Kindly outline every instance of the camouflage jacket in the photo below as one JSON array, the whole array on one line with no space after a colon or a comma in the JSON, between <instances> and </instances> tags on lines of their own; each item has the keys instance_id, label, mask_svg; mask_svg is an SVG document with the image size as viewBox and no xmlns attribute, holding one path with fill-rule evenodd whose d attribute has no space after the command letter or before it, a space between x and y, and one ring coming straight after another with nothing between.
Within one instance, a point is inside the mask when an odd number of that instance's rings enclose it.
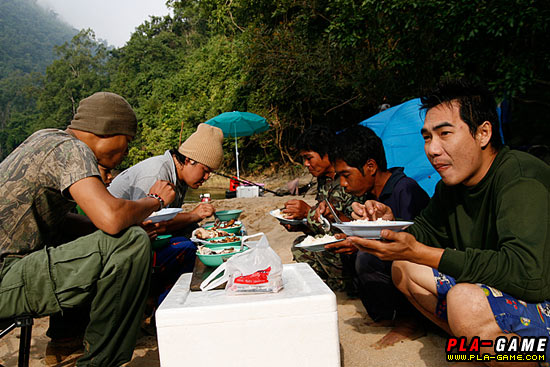
<instances>
[{"instance_id":1,"label":"camouflage jacket","mask_svg":"<svg viewBox=\"0 0 550 367\"><path fill-rule=\"evenodd\" d=\"M314 216L319 203L323 201L327 198L336 211L343 213L347 217L351 218L352 210L351 206L353 202L357 202L364 203L367 199L369 195L364 195L360 197L355 196L346 192L340 185L340 179L338 175L335 175L334 179L327 177L317 177L317 194L316 196L317 204L311 208L307 215L307 228L316 234L325 234L325 233L320 222L315 221ZM331 231L330 234L334 234Z\"/></svg>"},{"instance_id":2,"label":"camouflage jacket","mask_svg":"<svg viewBox=\"0 0 550 367\"><path fill-rule=\"evenodd\" d=\"M71 199L67 189L74 183L84 178L92 176L100 176L95 155L87 145L64 131L53 129L45 129L34 133L0 163L0 261L7 255L22 256L42 248L62 232L65 215L75 207L76 203Z\"/></svg>"}]
</instances>

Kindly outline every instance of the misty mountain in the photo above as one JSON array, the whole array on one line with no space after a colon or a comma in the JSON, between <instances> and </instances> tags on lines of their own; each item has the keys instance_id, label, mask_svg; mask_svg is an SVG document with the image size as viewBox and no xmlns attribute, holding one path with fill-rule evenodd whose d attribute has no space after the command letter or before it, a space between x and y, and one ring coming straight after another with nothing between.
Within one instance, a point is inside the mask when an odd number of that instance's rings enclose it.
<instances>
[{"instance_id":1,"label":"misty mountain","mask_svg":"<svg viewBox=\"0 0 550 367\"><path fill-rule=\"evenodd\" d=\"M55 59L54 46L58 46L70 40L78 31L69 25L60 20L54 12L46 10L36 3L36 0L0 0L0 80L16 71L27 73L35 71L42 72Z\"/></svg>"}]
</instances>

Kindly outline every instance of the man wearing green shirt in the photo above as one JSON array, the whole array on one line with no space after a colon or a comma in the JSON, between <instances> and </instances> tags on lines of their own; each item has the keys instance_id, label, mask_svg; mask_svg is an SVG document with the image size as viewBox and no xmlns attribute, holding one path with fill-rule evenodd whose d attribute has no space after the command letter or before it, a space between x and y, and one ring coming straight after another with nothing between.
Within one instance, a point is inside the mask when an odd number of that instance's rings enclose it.
<instances>
[{"instance_id":1,"label":"man wearing green shirt","mask_svg":"<svg viewBox=\"0 0 550 367\"><path fill-rule=\"evenodd\" d=\"M442 177L430 202L406 232L397 233L387 230L381 231L382 241L352 237L351 241L361 249L386 260L394 260L392 271L393 281L416 308L451 335L495 341L498 336L540 337L548 339L550 327L550 272L547 266L550 262L550 234L549 207L550 167L532 156L503 146L499 136L498 118L494 99L485 88L462 81L454 81L443 84L421 100L427 112L424 125L421 132L425 140L425 153L434 167ZM386 205L368 200L363 206L355 205L355 215L365 218L393 219L393 213ZM495 354L493 347L481 348L481 353ZM523 362L522 366L538 365ZM491 365L499 365L494 360Z\"/></svg>"}]
</instances>

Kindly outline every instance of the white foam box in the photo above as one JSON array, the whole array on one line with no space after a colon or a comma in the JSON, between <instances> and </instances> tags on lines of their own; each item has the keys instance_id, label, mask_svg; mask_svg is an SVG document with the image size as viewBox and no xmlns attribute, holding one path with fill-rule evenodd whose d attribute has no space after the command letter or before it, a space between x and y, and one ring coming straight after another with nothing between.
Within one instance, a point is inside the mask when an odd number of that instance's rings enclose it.
<instances>
[{"instance_id":1,"label":"white foam box","mask_svg":"<svg viewBox=\"0 0 550 367\"><path fill-rule=\"evenodd\" d=\"M235 189L237 190L236 196L239 198L244 198L259 197L259 187L257 186L239 186Z\"/></svg>"},{"instance_id":2,"label":"white foam box","mask_svg":"<svg viewBox=\"0 0 550 367\"><path fill-rule=\"evenodd\" d=\"M161 367L200 366L249 367L307 367L340 366L337 308L336 296L306 263L284 264L283 277L284 289L275 294L226 295L225 290L216 290L205 292L190 292L191 273L183 274L160 306L156 313L156 325Z\"/></svg>"}]
</instances>

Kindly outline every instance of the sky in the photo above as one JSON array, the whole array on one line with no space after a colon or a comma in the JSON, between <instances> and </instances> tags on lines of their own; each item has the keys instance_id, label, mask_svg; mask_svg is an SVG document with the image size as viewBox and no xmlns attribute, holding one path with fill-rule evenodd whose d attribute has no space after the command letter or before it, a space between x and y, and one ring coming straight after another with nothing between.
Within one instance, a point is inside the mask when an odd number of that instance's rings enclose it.
<instances>
[{"instance_id":1,"label":"sky","mask_svg":"<svg viewBox=\"0 0 550 367\"><path fill-rule=\"evenodd\" d=\"M78 30L90 28L94 31L97 39L103 39L107 41L110 46L121 47L127 42L137 26L148 20L150 15L161 16L167 15L169 12L165 4L165 0L37 0L37 3L55 11L60 18Z\"/></svg>"}]
</instances>

